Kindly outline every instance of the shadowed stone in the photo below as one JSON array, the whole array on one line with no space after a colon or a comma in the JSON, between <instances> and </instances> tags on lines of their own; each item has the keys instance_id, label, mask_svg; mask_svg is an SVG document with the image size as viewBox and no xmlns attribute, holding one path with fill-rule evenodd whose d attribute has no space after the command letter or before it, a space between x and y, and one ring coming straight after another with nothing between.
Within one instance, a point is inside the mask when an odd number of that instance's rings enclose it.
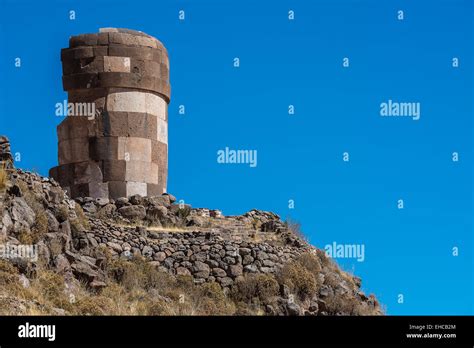
<instances>
[{"instance_id":1,"label":"shadowed stone","mask_svg":"<svg viewBox=\"0 0 474 348\"><path fill-rule=\"evenodd\" d=\"M60 164L66 164L85 161L89 160L89 138L85 137L81 137L72 139L60 141L58 145L59 146L58 159Z\"/></svg>"}]
</instances>

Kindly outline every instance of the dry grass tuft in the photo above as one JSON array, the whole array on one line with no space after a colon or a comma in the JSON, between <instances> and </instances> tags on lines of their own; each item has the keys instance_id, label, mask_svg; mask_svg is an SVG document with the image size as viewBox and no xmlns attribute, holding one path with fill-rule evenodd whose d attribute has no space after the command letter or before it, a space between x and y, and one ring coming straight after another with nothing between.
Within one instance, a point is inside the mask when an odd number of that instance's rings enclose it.
<instances>
[{"instance_id":1,"label":"dry grass tuft","mask_svg":"<svg viewBox=\"0 0 474 348\"><path fill-rule=\"evenodd\" d=\"M300 300L304 300L312 296L318 290L319 286L316 279L316 275L309 271L301 262L297 261L293 261L285 265L280 271L277 276L279 283L287 285L293 293L297 295Z\"/></svg>"},{"instance_id":2,"label":"dry grass tuft","mask_svg":"<svg viewBox=\"0 0 474 348\"><path fill-rule=\"evenodd\" d=\"M0 192L6 189L7 182L8 180L8 176L6 171L0 164Z\"/></svg>"},{"instance_id":3,"label":"dry grass tuft","mask_svg":"<svg viewBox=\"0 0 474 348\"><path fill-rule=\"evenodd\" d=\"M242 279L236 282L231 292L231 296L236 302L248 304L257 303L268 304L273 302L274 297L278 295L279 291L279 284L273 275L265 274L248 274Z\"/></svg>"}]
</instances>

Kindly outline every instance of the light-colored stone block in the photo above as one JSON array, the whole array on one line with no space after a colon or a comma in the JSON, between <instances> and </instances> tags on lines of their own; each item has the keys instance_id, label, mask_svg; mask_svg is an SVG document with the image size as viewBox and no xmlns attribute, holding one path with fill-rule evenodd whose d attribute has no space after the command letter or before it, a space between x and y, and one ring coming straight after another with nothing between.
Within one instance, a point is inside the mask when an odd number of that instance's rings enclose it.
<instances>
[{"instance_id":1,"label":"light-colored stone block","mask_svg":"<svg viewBox=\"0 0 474 348\"><path fill-rule=\"evenodd\" d=\"M146 94L148 94L144 92L132 91L126 92L115 92L110 94L107 98L107 110L110 111L141 112L146 113Z\"/></svg>"},{"instance_id":2,"label":"light-colored stone block","mask_svg":"<svg viewBox=\"0 0 474 348\"><path fill-rule=\"evenodd\" d=\"M107 27L105 28L99 28L99 32L102 33L118 32L120 31L116 28Z\"/></svg>"},{"instance_id":3,"label":"light-colored stone block","mask_svg":"<svg viewBox=\"0 0 474 348\"><path fill-rule=\"evenodd\" d=\"M145 112L149 114L154 115L165 120L166 120L166 112L168 105L166 101L161 97L151 93L147 93L145 97L146 108Z\"/></svg>"},{"instance_id":4,"label":"light-colored stone block","mask_svg":"<svg viewBox=\"0 0 474 348\"><path fill-rule=\"evenodd\" d=\"M99 182L91 182L89 185L89 196L99 198L99 197L104 198L109 198L108 184L107 183Z\"/></svg>"},{"instance_id":5,"label":"light-colored stone block","mask_svg":"<svg viewBox=\"0 0 474 348\"><path fill-rule=\"evenodd\" d=\"M142 182L128 182L127 181L126 186L127 197L137 194L141 195L142 196L147 196L147 184Z\"/></svg>"},{"instance_id":6,"label":"light-colored stone block","mask_svg":"<svg viewBox=\"0 0 474 348\"><path fill-rule=\"evenodd\" d=\"M168 144L168 125L167 121L157 117L157 140L165 144Z\"/></svg>"},{"instance_id":7,"label":"light-colored stone block","mask_svg":"<svg viewBox=\"0 0 474 348\"><path fill-rule=\"evenodd\" d=\"M142 196L147 196L147 183L135 182L113 181L109 181L108 184L108 190L110 198L115 199L121 197L129 197L133 195L138 194Z\"/></svg>"},{"instance_id":8,"label":"light-colored stone block","mask_svg":"<svg viewBox=\"0 0 474 348\"><path fill-rule=\"evenodd\" d=\"M154 48L157 48L158 46L157 40L145 36L137 35L121 32L109 32L109 42L115 44L120 44L130 46L142 46Z\"/></svg>"},{"instance_id":9,"label":"light-colored stone block","mask_svg":"<svg viewBox=\"0 0 474 348\"><path fill-rule=\"evenodd\" d=\"M166 120L167 109L168 105L166 101L161 97L155 94L151 93L136 91L112 91L107 98L107 110L113 112L128 112L147 113L158 117L164 120Z\"/></svg>"},{"instance_id":10,"label":"light-colored stone block","mask_svg":"<svg viewBox=\"0 0 474 348\"><path fill-rule=\"evenodd\" d=\"M159 182L159 169L158 164L154 163L151 162L149 166L150 169L149 170L146 180L147 183L156 184L160 183Z\"/></svg>"},{"instance_id":11,"label":"light-colored stone block","mask_svg":"<svg viewBox=\"0 0 474 348\"><path fill-rule=\"evenodd\" d=\"M125 181L129 181L149 183L158 183L158 165L154 163L150 162L138 161L126 161Z\"/></svg>"},{"instance_id":12,"label":"light-colored stone block","mask_svg":"<svg viewBox=\"0 0 474 348\"><path fill-rule=\"evenodd\" d=\"M130 58L128 57L104 56L104 71L107 72L124 72L129 73L130 71Z\"/></svg>"},{"instance_id":13,"label":"light-colored stone block","mask_svg":"<svg viewBox=\"0 0 474 348\"><path fill-rule=\"evenodd\" d=\"M132 137L118 137L118 160L134 161L151 162L152 155L152 148L151 139L140 138Z\"/></svg>"}]
</instances>

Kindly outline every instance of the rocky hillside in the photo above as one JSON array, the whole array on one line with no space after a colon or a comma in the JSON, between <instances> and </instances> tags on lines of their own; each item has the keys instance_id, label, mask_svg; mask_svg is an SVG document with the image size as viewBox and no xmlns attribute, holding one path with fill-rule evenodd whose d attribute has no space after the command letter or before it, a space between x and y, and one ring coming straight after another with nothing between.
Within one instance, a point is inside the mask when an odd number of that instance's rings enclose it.
<instances>
[{"instance_id":1,"label":"rocky hillside","mask_svg":"<svg viewBox=\"0 0 474 348\"><path fill-rule=\"evenodd\" d=\"M71 200L54 180L17 169L1 169L0 178L0 244L4 255L0 262L0 314L67 314L74 315L97 314L193 315L378 315L383 313L374 295L367 296L360 290L361 279L342 271L321 251L311 246L302 239L296 225L283 222L275 213L254 210L239 216L225 216L218 210L196 209L179 202L170 194L154 197L133 196L114 201L87 197ZM24 246L36 246L34 257L19 255L19 250Z\"/></svg>"}]
</instances>

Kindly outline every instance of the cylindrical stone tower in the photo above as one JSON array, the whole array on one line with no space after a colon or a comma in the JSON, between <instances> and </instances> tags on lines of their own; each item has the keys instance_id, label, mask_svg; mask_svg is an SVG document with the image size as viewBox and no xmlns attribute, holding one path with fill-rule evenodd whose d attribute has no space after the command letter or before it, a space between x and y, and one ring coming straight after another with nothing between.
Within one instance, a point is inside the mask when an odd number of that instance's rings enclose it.
<instances>
[{"instance_id":1,"label":"cylindrical stone tower","mask_svg":"<svg viewBox=\"0 0 474 348\"><path fill-rule=\"evenodd\" d=\"M168 124L168 105L170 100L169 63L167 51L161 42L154 38L141 32L124 29L107 28L100 29L98 34L87 34L71 37L69 43L69 48L62 49L61 56L63 67L63 89L68 92L68 104L69 114L57 128L58 138L58 155L59 165L50 170L50 176L56 179L68 192L71 197L85 196L118 198L139 194L143 196L159 195L166 192L167 180ZM84 110L94 111L95 115L85 114Z\"/></svg>"}]
</instances>

